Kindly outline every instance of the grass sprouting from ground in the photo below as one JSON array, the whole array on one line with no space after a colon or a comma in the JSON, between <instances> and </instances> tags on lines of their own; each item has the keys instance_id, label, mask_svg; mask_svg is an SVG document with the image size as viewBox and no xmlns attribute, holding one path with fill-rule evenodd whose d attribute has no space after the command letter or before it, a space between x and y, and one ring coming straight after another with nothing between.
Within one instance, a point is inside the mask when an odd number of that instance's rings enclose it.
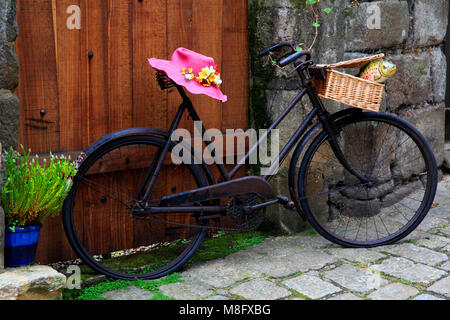
<instances>
[{"instance_id":1,"label":"grass sprouting from ground","mask_svg":"<svg viewBox=\"0 0 450 320\"><path fill-rule=\"evenodd\" d=\"M145 281L145 280L124 281L122 280L110 281L106 281L82 290L82 293L75 299L80 300L109 300L101 296L103 293L115 290L122 289L126 288L130 286L135 286L139 288L150 292L156 295L151 300L170 300L171 298L163 295L159 290L160 286L172 283L179 282L180 275L178 273L174 273L160 280Z\"/></svg>"},{"instance_id":2,"label":"grass sprouting from ground","mask_svg":"<svg viewBox=\"0 0 450 320\"><path fill-rule=\"evenodd\" d=\"M301 232L294 234L297 236L302 236L306 237L309 236L313 236L317 235L317 233L314 228L311 227Z\"/></svg>"},{"instance_id":3,"label":"grass sprouting from ground","mask_svg":"<svg viewBox=\"0 0 450 320\"><path fill-rule=\"evenodd\" d=\"M194 256L190 263L202 262L205 261L222 258L234 252L245 249L258 244L264 241L268 235L257 231L252 232L236 233L225 234L221 233L216 237L205 240L199 250Z\"/></svg>"}]
</instances>

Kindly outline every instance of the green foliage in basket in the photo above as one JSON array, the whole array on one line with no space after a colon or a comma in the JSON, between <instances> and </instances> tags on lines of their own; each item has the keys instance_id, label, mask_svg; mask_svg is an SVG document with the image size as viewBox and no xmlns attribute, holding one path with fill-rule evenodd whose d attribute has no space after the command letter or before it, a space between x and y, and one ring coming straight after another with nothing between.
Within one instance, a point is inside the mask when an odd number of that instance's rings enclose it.
<instances>
[{"instance_id":1,"label":"green foliage in basket","mask_svg":"<svg viewBox=\"0 0 450 320\"><path fill-rule=\"evenodd\" d=\"M26 153L22 145L23 155L22 155L11 148L3 153L3 165L6 171L4 178L6 182L1 190L1 203L4 210L8 225L13 231L15 227L25 227L38 224L49 216L56 215L60 213L63 202L69 191L72 185L72 179L76 173L76 164L71 162L70 158L58 157L51 154L48 162L45 158L40 161L38 156L30 157L31 150Z\"/></svg>"}]
</instances>

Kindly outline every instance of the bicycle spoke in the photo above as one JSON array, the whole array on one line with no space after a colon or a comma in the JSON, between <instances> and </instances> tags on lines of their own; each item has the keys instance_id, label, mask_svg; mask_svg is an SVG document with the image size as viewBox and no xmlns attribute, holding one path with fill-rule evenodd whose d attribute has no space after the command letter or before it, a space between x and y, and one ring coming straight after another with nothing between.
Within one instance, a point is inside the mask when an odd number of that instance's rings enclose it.
<instances>
[{"instance_id":1,"label":"bicycle spoke","mask_svg":"<svg viewBox=\"0 0 450 320\"><path fill-rule=\"evenodd\" d=\"M192 213L173 213L155 214L138 218L133 212L134 206L139 205L138 201L149 181L149 175L155 179L151 191L152 197L148 199L147 205L158 206L163 196L169 195L171 191L182 192L201 186L198 181L205 183L200 169L194 172L186 165L177 166L164 162L158 175L153 174L160 150L166 145L166 140L149 136L128 136L107 143L92 153L83 161L78 174L78 178L74 180L74 188L71 200L72 207L66 212L73 217L65 222L73 225L70 229L78 234L71 244L80 257L91 267L110 277L119 279L156 278L174 270L186 257L190 257L198 248L207 231L208 220L200 222L197 215Z\"/></svg>"},{"instance_id":2,"label":"bicycle spoke","mask_svg":"<svg viewBox=\"0 0 450 320\"><path fill-rule=\"evenodd\" d=\"M330 240L349 243L353 245L370 246L385 242L410 232L409 226L422 212L423 204L429 195L428 190L430 172L420 147L407 132L403 131L402 124L398 127L387 122L360 119L343 127L340 132L338 143L345 156L350 165L357 172L368 177L369 183L362 183L345 169L330 149L327 139L322 139L320 135L314 139L318 142L313 142L306 153L300 171L304 188L299 196L303 208L313 219L316 228L321 228ZM304 168L308 169L302 174Z\"/></svg>"}]
</instances>

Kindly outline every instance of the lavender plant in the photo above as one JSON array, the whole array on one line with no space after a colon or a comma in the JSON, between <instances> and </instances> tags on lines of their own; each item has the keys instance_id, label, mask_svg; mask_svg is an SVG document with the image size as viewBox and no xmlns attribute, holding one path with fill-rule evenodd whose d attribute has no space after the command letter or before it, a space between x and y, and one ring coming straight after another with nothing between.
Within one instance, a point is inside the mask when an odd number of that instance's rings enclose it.
<instances>
[{"instance_id":1,"label":"lavender plant","mask_svg":"<svg viewBox=\"0 0 450 320\"><path fill-rule=\"evenodd\" d=\"M31 157L31 150L25 151L22 145L23 155L11 148L3 153L3 160L5 168L4 180L6 181L0 192L1 202L8 225L13 232L15 227L25 227L38 224L42 221L49 217L60 213L63 202L69 191L72 185L72 179L76 173L76 165L70 159L63 156L59 157L50 154L49 161L45 158L40 161L39 156Z\"/></svg>"}]
</instances>

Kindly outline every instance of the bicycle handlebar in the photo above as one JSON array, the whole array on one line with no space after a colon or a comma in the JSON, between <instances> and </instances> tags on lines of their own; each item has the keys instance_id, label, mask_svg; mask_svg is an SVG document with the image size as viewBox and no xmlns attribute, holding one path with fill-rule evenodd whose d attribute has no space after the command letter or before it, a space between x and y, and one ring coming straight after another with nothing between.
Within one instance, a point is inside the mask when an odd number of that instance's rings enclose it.
<instances>
[{"instance_id":1,"label":"bicycle handlebar","mask_svg":"<svg viewBox=\"0 0 450 320\"><path fill-rule=\"evenodd\" d=\"M311 52L308 50L304 50L296 52L289 56L279 62L280 67L283 67L295 61L299 58L304 55L306 55L307 59L305 60L311 60Z\"/></svg>"},{"instance_id":2,"label":"bicycle handlebar","mask_svg":"<svg viewBox=\"0 0 450 320\"><path fill-rule=\"evenodd\" d=\"M306 55L307 59L305 60L311 60L311 52L308 50L296 51L295 46L293 42L289 42L283 41L285 42L280 42L272 45L265 49L259 52L259 56L262 57L274 51L283 47L290 47L293 51L293 53L288 56L280 61L279 64L280 67L283 67L295 61L302 56Z\"/></svg>"},{"instance_id":3,"label":"bicycle handlebar","mask_svg":"<svg viewBox=\"0 0 450 320\"><path fill-rule=\"evenodd\" d=\"M294 46L292 42L288 42L284 41L285 42L280 42L273 45L261 51L260 50L259 56L262 57L270 53L271 52L276 50L282 47L286 47L286 46L291 48L294 49Z\"/></svg>"}]
</instances>

